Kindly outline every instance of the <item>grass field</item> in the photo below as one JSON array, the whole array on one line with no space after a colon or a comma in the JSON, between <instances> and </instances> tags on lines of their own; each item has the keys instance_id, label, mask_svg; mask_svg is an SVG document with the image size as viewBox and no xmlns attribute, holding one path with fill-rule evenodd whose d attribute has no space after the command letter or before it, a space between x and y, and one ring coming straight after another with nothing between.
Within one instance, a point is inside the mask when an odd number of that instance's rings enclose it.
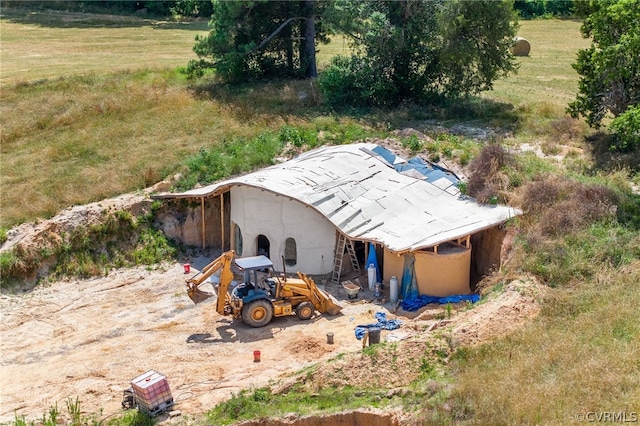
<instances>
[{"instance_id":1,"label":"grass field","mask_svg":"<svg viewBox=\"0 0 640 426\"><path fill-rule=\"evenodd\" d=\"M157 22L142 18L42 12L32 14L2 9L0 38L1 134L1 228L52 215L66 207L137 190L169 175L185 170L185 160L206 147L222 149L243 138L254 138L268 131L276 135L284 126L325 135L332 142L350 141L432 118L427 111L405 107L392 111L374 111L360 115L337 114L327 109L309 82L282 82L232 89L191 85L175 69L193 59L193 36L206 33L206 22ZM537 235L531 227L529 240L516 242L519 251L507 268L510 274L537 271L555 285L546 298L541 316L514 336L459 353L448 372L452 391L440 408L423 406L425 424L442 424L442 419L461 424L570 424L590 412L637 412L640 405L639 329L637 322L640 236L632 224L611 220L575 232L564 230L556 235ZM563 111L575 94L578 78L571 66L579 49L588 46L575 21L543 20L522 22L519 34L531 41L531 56L522 58L519 73L495 84L495 90L482 96L511 106L512 143L526 142L544 146L561 140L582 153L590 150L583 140L588 131L582 123L568 120ZM570 175L576 181L593 182L612 187L625 187L630 179L640 184L637 173L620 167L613 172L590 162L588 154L579 167L546 164L534 156L522 156L518 179L531 182L542 173ZM324 64L332 55L349 51L343 40L337 39L329 46L320 46L319 62ZM557 203L550 211L560 215L567 204ZM302 103L297 95L302 91L311 95ZM535 243L545 249L537 251L527 246ZM630 215L638 214L631 202Z\"/></svg>"},{"instance_id":2,"label":"grass field","mask_svg":"<svg viewBox=\"0 0 640 426\"><path fill-rule=\"evenodd\" d=\"M2 20L0 58L2 65L0 84L12 84L43 79L53 79L85 74L102 74L123 71L134 71L142 69L157 69L184 66L188 60L197 58L192 50L195 36L207 34L207 21L178 23L115 15L100 15L64 12L56 10L27 12L3 7Z\"/></svg>"},{"instance_id":3,"label":"grass field","mask_svg":"<svg viewBox=\"0 0 640 426\"><path fill-rule=\"evenodd\" d=\"M7 226L39 217L47 217L68 206L93 201L138 189L179 170L185 157L205 147L233 137L252 137L267 129L276 130L285 123L316 127L332 127L327 122L346 123L354 121L371 128L411 122L414 116L406 112L379 113L364 117L335 117L320 104L300 105L296 101L298 91L312 92L313 88L304 82L283 83L236 93L228 92L197 96L175 70L195 57L192 48L196 34L206 34L206 22L174 23L131 17L40 11L31 13L5 8L2 12L2 27L0 48L2 97L2 182L0 226ZM514 104L519 110L523 121L537 122L541 118L558 117L576 87L577 76L569 72L576 50L586 45L578 32L578 23L567 21L535 21L523 23L521 34L531 39L532 57L522 58L520 74L498 83L489 97ZM320 46L319 63L326 63L332 55L349 52L344 39L336 38L330 46Z\"/></svg>"},{"instance_id":4,"label":"grass field","mask_svg":"<svg viewBox=\"0 0 640 426\"><path fill-rule=\"evenodd\" d=\"M574 100L578 87L578 75L570 65L576 60L577 50L589 47L590 41L582 37L579 30L581 22L569 20L536 20L521 22L518 35L528 40L531 45L531 50L528 56L519 57L520 67L517 74L496 82L494 90L486 96L508 102L518 106L544 103L561 112L570 101Z\"/></svg>"},{"instance_id":5,"label":"grass field","mask_svg":"<svg viewBox=\"0 0 640 426\"><path fill-rule=\"evenodd\" d=\"M207 20L175 22L147 19L141 17L62 12L53 10L28 12L4 7L2 11L2 21L0 57L1 69L0 84L12 84L42 79L49 79L91 73L98 74L146 69L159 69L185 66L188 61L197 57L192 51L196 35L206 35L208 31ZM321 45L318 60L321 66L336 54L346 54L349 50L345 38L334 36L331 45Z\"/></svg>"}]
</instances>

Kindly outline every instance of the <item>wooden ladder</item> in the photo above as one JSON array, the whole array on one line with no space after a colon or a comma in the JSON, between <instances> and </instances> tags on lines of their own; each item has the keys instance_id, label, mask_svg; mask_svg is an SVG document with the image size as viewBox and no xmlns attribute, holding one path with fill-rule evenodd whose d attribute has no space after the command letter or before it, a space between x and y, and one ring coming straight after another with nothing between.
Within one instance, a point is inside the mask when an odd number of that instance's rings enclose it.
<instances>
[{"instance_id":1,"label":"wooden ladder","mask_svg":"<svg viewBox=\"0 0 640 426\"><path fill-rule=\"evenodd\" d=\"M337 284L339 283L343 264L343 257L345 249L346 248L350 258L354 272L360 272L360 266L358 262L352 240L348 238L342 233L338 232L337 235L334 257L334 266L332 274L331 282Z\"/></svg>"}]
</instances>

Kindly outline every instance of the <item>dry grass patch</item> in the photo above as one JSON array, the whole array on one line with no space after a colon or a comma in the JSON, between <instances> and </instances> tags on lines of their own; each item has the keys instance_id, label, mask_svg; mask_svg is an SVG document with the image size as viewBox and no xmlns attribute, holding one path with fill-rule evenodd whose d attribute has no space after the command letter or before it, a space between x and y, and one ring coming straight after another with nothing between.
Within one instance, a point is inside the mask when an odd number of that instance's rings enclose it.
<instances>
[{"instance_id":1,"label":"dry grass patch","mask_svg":"<svg viewBox=\"0 0 640 426\"><path fill-rule=\"evenodd\" d=\"M616 208L619 198L614 190L602 185L584 184L555 176L545 177L524 186L521 195L522 200L521 205L531 222L528 228L528 235L532 237L543 235L564 235L592 223L608 218L615 217Z\"/></svg>"},{"instance_id":2,"label":"dry grass patch","mask_svg":"<svg viewBox=\"0 0 640 426\"><path fill-rule=\"evenodd\" d=\"M1 201L3 225L20 222L38 216L50 216L66 206L100 200L125 192L143 188L177 170L176 166L188 155L199 149L241 135L253 136L266 126L277 124L277 120L236 116L225 113L226 105L216 101L204 101L197 99L179 83L152 72L116 74L110 77L86 77L17 86L3 90L3 102L0 108L5 124L1 138L3 159Z\"/></svg>"},{"instance_id":3,"label":"dry grass patch","mask_svg":"<svg viewBox=\"0 0 640 426\"><path fill-rule=\"evenodd\" d=\"M208 31L206 20L180 23L147 19L140 17L68 12L48 10L25 10L3 7L1 12L2 28L0 52L2 71L0 81L1 85L37 80L92 73L102 74L106 71L130 71L151 68L172 68L186 65L189 60L196 58L193 48L195 35L206 35Z\"/></svg>"},{"instance_id":4,"label":"dry grass patch","mask_svg":"<svg viewBox=\"0 0 640 426\"><path fill-rule=\"evenodd\" d=\"M561 425L575 422L577 415L593 412L632 412L640 406L640 370L636 355L640 349L640 327L637 322L635 308L640 301L637 284L640 280L640 263L636 262L619 271L604 267L593 282L577 284L571 291L563 290L550 291L543 306L541 316L530 325L514 335L466 352L456 361L456 384L452 396L453 412L457 413L459 424L532 424Z\"/></svg>"},{"instance_id":5,"label":"dry grass patch","mask_svg":"<svg viewBox=\"0 0 640 426\"><path fill-rule=\"evenodd\" d=\"M562 117L554 120L550 123L551 135L552 137L561 142L566 142L578 140L584 137L588 134L588 126L583 122L568 116L562 116Z\"/></svg>"}]
</instances>

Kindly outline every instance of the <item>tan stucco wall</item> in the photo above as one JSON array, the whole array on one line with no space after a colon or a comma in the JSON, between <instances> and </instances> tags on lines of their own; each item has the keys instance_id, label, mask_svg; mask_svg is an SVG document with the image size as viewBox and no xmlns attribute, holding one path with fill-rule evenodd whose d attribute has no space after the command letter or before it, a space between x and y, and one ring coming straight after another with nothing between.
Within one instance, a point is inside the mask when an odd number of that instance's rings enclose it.
<instances>
[{"instance_id":1,"label":"tan stucco wall","mask_svg":"<svg viewBox=\"0 0 640 426\"><path fill-rule=\"evenodd\" d=\"M419 293L426 295L443 297L453 295L470 293L470 279L471 249L461 249L451 253L441 253L437 254L426 251L414 252L416 277ZM383 279L387 284L394 275L401 284L404 265L404 255L400 256L385 249L383 262L384 266L384 274Z\"/></svg>"},{"instance_id":2,"label":"tan stucco wall","mask_svg":"<svg viewBox=\"0 0 640 426\"><path fill-rule=\"evenodd\" d=\"M460 294L466 294L470 293L470 275L471 249L460 248L452 252L442 253L435 253L424 251L415 252L415 268L419 293L422 295L437 296L441 297Z\"/></svg>"},{"instance_id":3,"label":"tan stucco wall","mask_svg":"<svg viewBox=\"0 0 640 426\"><path fill-rule=\"evenodd\" d=\"M390 282L391 277L395 276L400 284L403 272L404 264L404 256L399 256L395 253L390 251L386 248L384 248L383 263L383 281L386 283Z\"/></svg>"},{"instance_id":4,"label":"tan stucco wall","mask_svg":"<svg viewBox=\"0 0 640 426\"><path fill-rule=\"evenodd\" d=\"M299 271L309 274L329 274L333 268L333 253L336 233L334 225L314 210L297 201L262 190L243 186L239 186L231 188L231 221L240 227L243 239L243 257L256 255L258 234L266 236L270 243L270 257L276 270L283 271L282 259L286 238L295 238L297 245L297 265L286 267L288 273Z\"/></svg>"}]
</instances>

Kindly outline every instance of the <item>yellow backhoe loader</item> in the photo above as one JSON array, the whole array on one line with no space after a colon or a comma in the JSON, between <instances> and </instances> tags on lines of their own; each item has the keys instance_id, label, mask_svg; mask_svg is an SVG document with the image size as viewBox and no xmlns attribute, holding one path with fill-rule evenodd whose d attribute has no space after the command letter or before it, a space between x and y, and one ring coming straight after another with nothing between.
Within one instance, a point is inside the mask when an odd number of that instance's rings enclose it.
<instances>
[{"instance_id":1,"label":"yellow backhoe loader","mask_svg":"<svg viewBox=\"0 0 640 426\"><path fill-rule=\"evenodd\" d=\"M343 309L332 296L319 288L311 278L298 271L298 278L287 278L284 274L277 276L273 274L273 263L265 256L236 258L233 250L224 253L192 277L186 280L187 292L192 301L197 304L216 294L202 291L198 287L219 271L218 285L213 287L217 294L216 310L220 315L231 315L235 318L242 319L245 324L254 327L264 327L275 317L295 315L304 320L310 319L316 311L336 315ZM242 283L232 286L236 273L243 275Z\"/></svg>"}]
</instances>

